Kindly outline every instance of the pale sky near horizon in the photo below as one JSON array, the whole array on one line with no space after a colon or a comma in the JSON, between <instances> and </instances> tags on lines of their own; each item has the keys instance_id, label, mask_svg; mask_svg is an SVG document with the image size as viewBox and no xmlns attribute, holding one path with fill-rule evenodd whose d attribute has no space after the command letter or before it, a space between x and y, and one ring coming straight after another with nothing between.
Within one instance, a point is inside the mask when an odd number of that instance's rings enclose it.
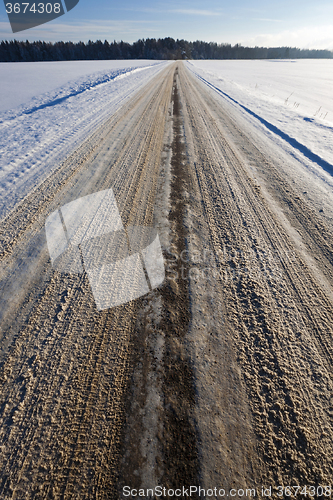
<instances>
[{"instance_id":1,"label":"pale sky near horizon","mask_svg":"<svg viewBox=\"0 0 333 500\"><path fill-rule=\"evenodd\" d=\"M133 42L141 38L163 38L169 36L176 39L214 41L218 43L239 43L249 46L294 46L302 48L327 48L333 50L333 3L323 0L312 1L306 0L282 0L272 3L262 0L254 0L250 3L245 0L236 0L232 2L223 0L208 0L204 2L196 0L171 0L167 2L148 0L124 0L120 2L103 0L80 0L77 6L64 16L41 26L13 34L6 13L4 3L0 3L0 40L14 40L76 41L100 40Z\"/></svg>"}]
</instances>

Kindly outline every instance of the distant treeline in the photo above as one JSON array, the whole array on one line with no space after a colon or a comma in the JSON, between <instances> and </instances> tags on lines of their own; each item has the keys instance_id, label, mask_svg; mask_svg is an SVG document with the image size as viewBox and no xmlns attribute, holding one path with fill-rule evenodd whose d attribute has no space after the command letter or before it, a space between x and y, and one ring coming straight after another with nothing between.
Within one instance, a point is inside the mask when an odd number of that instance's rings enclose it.
<instances>
[{"instance_id":1,"label":"distant treeline","mask_svg":"<svg viewBox=\"0 0 333 500\"><path fill-rule=\"evenodd\" d=\"M328 50L321 50L301 49L289 47L280 47L272 48L256 47L252 48L239 45L221 44L200 41L190 42L183 40L175 40L169 37L162 39L143 39L130 44L125 42L91 41L87 43L59 42L54 43L38 41L33 42L25 41L1 41L0 46L0 62L56 61L79 60L149 59L272 59L321 58L333 58L333 52Z\"/></svg>"}]
</instances>

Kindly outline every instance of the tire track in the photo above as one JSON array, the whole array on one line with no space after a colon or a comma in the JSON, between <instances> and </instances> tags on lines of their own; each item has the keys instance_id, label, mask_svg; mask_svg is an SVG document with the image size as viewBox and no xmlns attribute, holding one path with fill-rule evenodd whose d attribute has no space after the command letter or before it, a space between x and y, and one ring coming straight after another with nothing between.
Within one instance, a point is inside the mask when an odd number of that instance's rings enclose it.
<instances>
[{"instance_id":1,"label":"tire track","mask_svg":"<svg viewBox=\"0 0 333 500\"><path fill-rule=\"evenodd\" d=\"M237 125L214 94L190 74L181 61L167 67L97 131L57 171L22 202L2 224L3 247L0 268L3 301L1 335L2 342L0 408L0 494L8 499L123 499L122 486L152 488L158 484L171 489L194 484L206 488L242 488L294 484L329 485L333 479L331 442L333 433L332 376L333 306L329 290L333 282L331 231L321 222L311 220L312 212L274 165ZM48 214L69 201L112 186L124 224L154 226L161 234L168 275L164 285L135 301L100 313L96 310L87 275L60 274L50 266L43 227ZM249 165L254 162L265 178L265 188L260 189L250 174Z\"/></svg>"},{"instance_id":2,"label":"tire track","mask_svg":"<svg viewBox=\"0 0 333 500\"><path fill-rule=\"evenodd\" d=\"M138 317L137 330L134 345L136 355L134 372L128 404L126 432L122 451L123 459L119 488L119 496L123 499L123 488L128 485L132 489L148 489L162 484L167 490L199 484L199 462L196 425L194 415L195 393L192 361L189 356L185 341L191 319L188 281L171 279L159 290L150 293ZM173 78L173 89L170 97L171 103L172 139L168 137L166 148L171 148L170 166L171 186L168 215L169 235L169 243L165 251L166 260L173 254L179 255L187 249L187 232L183 223L188 203L183 197L184 190L190 189L188 171L183 142L183 128L178 91L178 67L176 67ZM161 214L157 214L158 219L162 219Z\"/></svg>"},{"instance_id":3,"label":"tire track","mask_svg":"<svg viewBox=\"0 0 333 500\"><path fill-rule=\"evenodd\" d=\"M164 421L163 452L164 474L161 482L168 488L175 489L182 485L188 487L199 483L199 466L197 446L197 436L193 411L195 402L195 393L193 367L186 351L184 340L190 327L191 312L188 281L179 279L173 288L171 284L163 293L163 301L165 309L162 324L165 333L164 380L163 386L164 402ZM171 161L173 180L171 187L171 210L169 218L173 235L172 250L177 255L181 255L187 251L187 232L185 226L185 216L187 205L183 192L190 190L188 168L186 160L185 149L182 143L183 135L183 122L180 109L180 101L178 93L178 66L174 73L173 91L174 139L172 146L172 156ZM183 272L188 271L187 263L183 262Z\"/></svg>"},{"instance_id":4,"label":"tire track","mask_svg":"<svg viewBox=\"0 0 333 500\"><path fill-rule=\"evenodd\" d=\"M132 368L132 342L140 300L99 313L96 309L87 276L62 275L50 267L43 227L48 214L66 202L93 192L112 187L125 225L152 224L165 125L170 100L173 72L167 67L106 123L46 181L19 206L2 224L4 247L0 271L3 292L14 299L7 305L7 320L2 322L2 337L8 340L9 352L4 354L1 371L0 428L1 457L0 462L0 495L10 498L35 499L50 498L117 498L117 485L119 454L125 411L125 397ZM34 269L33 275L25 267L26 262Z\"/></svg>"},{"instance_id":5,"label":"tire track","mask_svg":"<svg viewBox=\"0 0 333 500\"><path fill-rule=\"evenodd\" d=\"M332 336L332 303L297 250L293 241L248 174L241 157L223 133L223 129L216 117L218 113L223 114L222 108L217 112L208 93L184 72L182 80L188 153L201 197L203 207L196 208L207 223L207 240L214 250L214 256L225 255L225 259L216 263L221 272L222 280L216 287L220 287L226 309L225 318L233 332L237 362L242 371L242 377L247 387L248 403L252 410L253 428L257 436L257 446L263 470L257 470L258 480L273 484L289 484L291 480L303 484L308 481L318 484L332 479L331 454L328 437L332 432L332 417L330 410ZM202 227L196 230L202 239ZM322 253L327 256L327 242ZM227 117L223 115L223 123L228 122ZM266 170L270 167L266 160ZM238 144L242 141L236 137Z\"/></svg>"}]
</instances>

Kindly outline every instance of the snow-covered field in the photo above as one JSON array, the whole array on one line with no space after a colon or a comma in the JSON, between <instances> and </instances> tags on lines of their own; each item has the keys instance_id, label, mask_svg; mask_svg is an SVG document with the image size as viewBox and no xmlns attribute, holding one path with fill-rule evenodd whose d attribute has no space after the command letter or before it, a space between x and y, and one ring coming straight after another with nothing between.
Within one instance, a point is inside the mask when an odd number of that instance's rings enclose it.
<instances>
[{"instance_id":1,"label":"snow-covered field","mask_svg":"<svg viewBox=\"0 0 333 500\"><path fill-rule=\"evenodd\" d=\"M333 60L307 60L215 61L192 61L188 63L189 68L211 86L245 115L269 134L277 136L328 172L333 173L333 99L332 95L333 81Z\"/></svg>"},{"instance_id":2,"label":"snow-covered field","mask_svg":"<svg viewBox=\"0 0 333 500\"><path fill-rule=\"evenodd\" d=\"M133 61L97 61L18 63L0 63L0 218L4 217L8 212L52 171L99 125L167 64L159 61L137 60Z\"/></svg>"},{"instance_id":3,"label":"snow-covered field","mask_svg":"<svg viewBox=\"0 0 333 500\"><path fill-rule=\"evenodd\" d=\"M101 124L141 87L162 69L168 62L137 60L131 61L94 61L27 63L1 63L0 69L0 220L52 171ZM304 157L306 165L306 174L309 180L319 178L325 192L333 189L333 101L332 97L333 79L333 60L269 61L187 61L188 68L215 91L257 129L261 137L265 136L296 157ZM300 170L298 178L303 175Z\"/></svg>"}]
</instances>

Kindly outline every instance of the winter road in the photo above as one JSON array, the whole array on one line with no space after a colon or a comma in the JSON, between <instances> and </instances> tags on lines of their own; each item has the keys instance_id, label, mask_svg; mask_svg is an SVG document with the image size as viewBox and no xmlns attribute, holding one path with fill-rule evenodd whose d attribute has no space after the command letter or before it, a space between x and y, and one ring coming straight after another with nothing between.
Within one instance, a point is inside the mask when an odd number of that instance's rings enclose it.
<instances>
[{"instance_id":1,"label":"winter road","mask_svg":"<svg viewBox=\"0 0 333 500\"><path fill-rule=\"evenodd\" d=\"M283 485L330 485L333 479L333 375L333 240L332 227L320 216L279 168L279 162L246 131L221 96L194 77L182 61L169 64L103 125L1 223L1 290L0 499L124 499L123 486L148 489L160 485L172 489L198 485L204 488L253 488ZM45 221L51 213L72 200L112 187L124 226L148 226L157 229L163 249L166 277L163 284L137 300L99 312L86 274L62 273L52 267L45 238Z\"/></svg>"}]
</instances>

